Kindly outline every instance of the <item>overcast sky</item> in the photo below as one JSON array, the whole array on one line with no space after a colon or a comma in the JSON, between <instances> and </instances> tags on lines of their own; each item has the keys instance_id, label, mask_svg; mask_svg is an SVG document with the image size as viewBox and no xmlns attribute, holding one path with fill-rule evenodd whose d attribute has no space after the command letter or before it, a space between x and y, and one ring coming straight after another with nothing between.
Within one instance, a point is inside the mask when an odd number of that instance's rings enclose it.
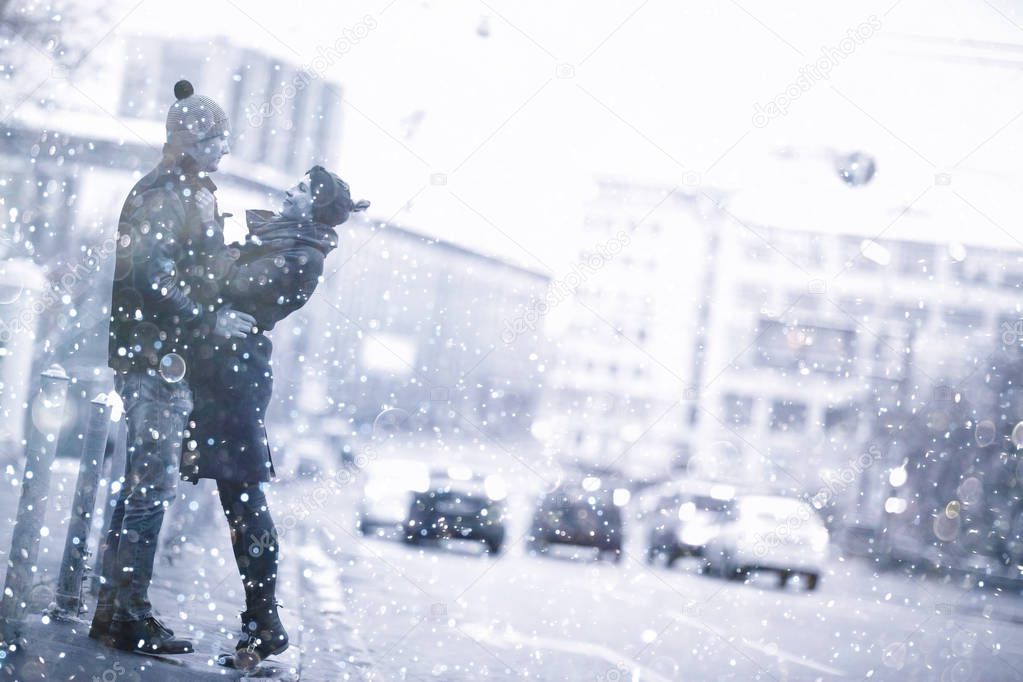
<instances>
[{"instance_id":1,"label":"overcast sky","mask_svg":"<svg viewBox=\"0 0 1023 682\"><path fill-rule=\"evenodd\" d=\"M764 222L806 222L824 229L850 215L837 201L869 206L860 220L877 222L910 203L921 217L975 214L966 240L1008 243L1020 205L1004 198L1015 194L1023 102L1023 21L1009 0L816 2L732 0L607 2L354 1L304 3L146 0L116 29L118 33L151 32L183 36L220 35L264 47L300 64L310 64L318 50L364 21L374 26L329 72L343 84L347 103L341 170L359 194L374 200L374 214L530 262L533 253L558 268L574 255L585 202L595 175L610 174L673 186L687 177L735 193L736 206L763 215ZM833 60L831 76L803 90L782 116L756 127L753 113L788 88L827 50L843 50L843 37L866 26L870 35ZM838 183L825 153L864 149L878 158L878 177L860 195ZM775 152L785 147L803 159L798 170L782 172ZM959 198L933 180L948 171ZM956 239L956 219L940 228L938 238ZM448 176L444 187L429 183L435 172Z\"/></svg>"}]
</instances>

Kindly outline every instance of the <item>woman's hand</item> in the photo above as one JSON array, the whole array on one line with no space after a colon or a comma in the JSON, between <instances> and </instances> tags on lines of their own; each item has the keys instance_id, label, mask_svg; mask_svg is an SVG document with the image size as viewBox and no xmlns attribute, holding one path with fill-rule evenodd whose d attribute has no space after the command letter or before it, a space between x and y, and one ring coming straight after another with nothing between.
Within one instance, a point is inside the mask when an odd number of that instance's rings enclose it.
<instances>
[{"instance_id":1,"label":"woman's hand","mask_svg":"<svg viewBox=\"0 0 1023 682\"><path fill-rule=\"evenodd\" d=\"M226 338L245 338L249 332L251 333L256 323L256 319L250 314L228 308L223 308L217 312L217 319L214 334Z\"/></svg>"}]
</instances>

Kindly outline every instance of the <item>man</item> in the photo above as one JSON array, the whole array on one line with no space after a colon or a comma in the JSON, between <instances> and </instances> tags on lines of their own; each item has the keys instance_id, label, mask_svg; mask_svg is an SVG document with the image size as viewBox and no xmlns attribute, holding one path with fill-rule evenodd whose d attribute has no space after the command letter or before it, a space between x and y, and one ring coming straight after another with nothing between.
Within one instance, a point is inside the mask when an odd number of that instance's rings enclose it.
<instances>
[{"instance_id":1,"label":"man","mask_svg":"<svg viewBox=\"0 0 1023 682\"><path fill-rule=\"evenodd\" d=\"M223 250L223 217L218 211L214 194L216 187L209 176L228 152L229 121L223 109L210 98L195 94L190 82L180 81L173 88L177 100L170 108L166 121L167 141L160 164L136 184L122 207L111 305L109 364L115 371L115 386L124 404L127 427L127 457L124 479L105 539L100 596L89 635L119 649L162 654L191 653L191 642L181 639L156 619L147 595L165 511L175 496L183 434L192 406L188 367L198 348L209 342L210 333L225 338L244 338L255 322L253 316L216 305Z\"/></svg>"}]
</instances>

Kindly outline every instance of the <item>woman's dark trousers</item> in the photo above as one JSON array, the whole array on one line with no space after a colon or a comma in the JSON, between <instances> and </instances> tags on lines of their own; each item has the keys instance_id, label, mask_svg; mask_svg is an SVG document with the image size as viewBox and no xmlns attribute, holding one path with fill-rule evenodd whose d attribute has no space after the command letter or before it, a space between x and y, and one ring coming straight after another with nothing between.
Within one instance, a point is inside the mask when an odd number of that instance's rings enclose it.
<instances>
[{"instance_id":1,"label":"woman's dark trousers","mask_svg":"<svg viewBox=\"0 0 1023 682\"><path fill-rule=\"evenodd\" d=\"M247 611L273 603L275 599L279 551L277 532L268 508L266 497L259 483L244 483L217 479L217 485L222 506L230 527L233 550L238 568L243 580Z\"/></svg>"}]
</instances>

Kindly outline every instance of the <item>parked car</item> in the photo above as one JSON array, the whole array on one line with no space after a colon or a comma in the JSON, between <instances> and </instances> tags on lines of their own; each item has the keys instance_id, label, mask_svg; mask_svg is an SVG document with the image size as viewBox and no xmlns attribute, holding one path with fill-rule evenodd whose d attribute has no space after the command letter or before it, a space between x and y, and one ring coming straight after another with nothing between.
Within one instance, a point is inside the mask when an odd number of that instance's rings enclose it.
<instances>
[{"instance_id":1,"label":"parked car","mask_svg":"<svg viewBox=\"0 0 1023 682\"><path fill-rule=\"evenodd\" d=\"M322 438L308 437L297 437L289 441L284 454L284 462L285 470L290 472L294 477L303 478L315 478L321 476L329 476L331 471L337 468L337 461L330 448Z\"/></svg>"},{"instance_id":2,"label":"parked car","mask_svg":"<svg viewBox=\"0 0 1023 682\"><path fill-rule=\"evenodd\" d=\"M356 465L356 453L351 440L351 426L347 420L337 417L324 417L317 422L316 431L326 442L331 452L335 454L341 466L350 468Z\"/></svg>"},{"instance_id":3,"label":"parked car","mask_svg":"<svg viewBox=\"0 0 1023 682\"><path fill-rule=\"evenodd\" d=\"M776 571L779 576L779 584L784 587L791 576L799 574L805 578L807 590L816 589L828 552L829 534L816 512L807 504L795 498L772 495L749 495L737 498L733 517L722 525L704 549L704 556L710 570L729 579L741 578L754 570Z\"/></svg>"},{"instance_id":4,"label":"parked car","mask_svg":"<svg viewBox=\"0 0 1023 682\"><path fill-rule=\"evenodd\" d=\"M481 542L489 553L498 554L502 548L505 532L505 499L507 492L504 478L497 474L482 475L465 467L454 466L446 469L436 469L430 472L429 482L425 489L414 491L404 525L404 537L406 542L413 544L432 539L460 539Z\"/></svg>"},{"instance_id":5,"label":"parked car","mask_svg":"<svg viewBox=\"0 0 1023 682\"><path fill-rule=\"evenodd\" d=\"M427 492L430 484L429 469L424 463L405 459L381 459L368 462L362 472L362 495L357 508L357 530L364 534L376 532L385 533L389 531L404 532L414 494Z\"/></svg>"},{"instance_id":6,"label":"parked car","mask_svg":"<svg viewBox=\"0 0 1023 682\"><path fill-rule=\"evenodd\" d=\"M702 558L707 543L716 536L723 524L731 518L735 504L735 488L729 485L690 481L658 497L653 509L645 515L648 542L647 549L647 559L650 564L662 559L669 568L681 559L689 557Z\"/></svg>"},{"instance_id":7,"label":"parked car","mask_svg":"<svg viewBox=\"0 0 1023 682\"><path fill-rule=\"evenodd\" d=\"M597 549L599 558L620 561L623 543L623 522L620 508L629 501L629 491L591 476L576 482L563 483L554 490L542 496L534 514L531 533L528 539L529 549L544 554L552 544L560 544L593 547Z\"/></svg>"}]
</instances>

